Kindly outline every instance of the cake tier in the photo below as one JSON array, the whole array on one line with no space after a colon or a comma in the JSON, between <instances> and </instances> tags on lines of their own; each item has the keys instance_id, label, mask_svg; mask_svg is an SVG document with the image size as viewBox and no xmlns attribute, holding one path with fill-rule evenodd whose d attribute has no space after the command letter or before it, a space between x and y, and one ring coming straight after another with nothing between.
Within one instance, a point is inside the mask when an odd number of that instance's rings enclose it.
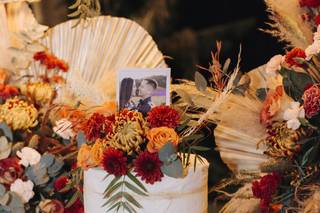
<instances>
[{"instance_id":1,"label":"cake tier","mask_svg":"<svg viewBox=\"0 0 320 213\"><path fill-rule=\"evenodd\" d=\"M202 213L207 212L207 198L208 188L207 184L208 178L208 163L205 159L203 165L198 161L195 173L193 165L190 166L188 174L185 178L181 179L172 178L167 176L163 177L161 182L157 182L152 185L142 182L148 191L149 195L148 197L141 196L131 192L132 196L144 207L141 209L137 209L137 212L142 213ZM84 207L86 213L106 213L108 208L109 207L101 207L106 201L103 197L103 192L115 176L110 176L104 180L104 179L107 174L104 170L97 168L93 168L84 172ZM131 181L127 178L129 182Z\"/></svg>"}]
</instances>

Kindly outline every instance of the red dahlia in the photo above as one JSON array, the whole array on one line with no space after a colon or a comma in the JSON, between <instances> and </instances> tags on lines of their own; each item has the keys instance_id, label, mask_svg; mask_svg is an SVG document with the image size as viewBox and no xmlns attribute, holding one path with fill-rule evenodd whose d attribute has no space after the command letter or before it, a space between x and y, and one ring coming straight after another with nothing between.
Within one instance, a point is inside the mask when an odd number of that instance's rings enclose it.
<instances>
[{"instance_id":1,"label":"red dahlia","mask_svg":"<svg viewBox=\"0 0 320 213\"><path fill-rule=\"evenodd\" d=\"M143 151L145 152L140 153L138 157L134 160L134 172L136 172L138 177L139 176L147 183L152 184L158 181L161 181L162 176L163 178L163 174L161 171L161 167L162 163L159 158L157 153L150 153L147 151Z\"/></svg>"},{"instance_id":2,"label":"red dahlia","mask_svg":"<svg viewBox=\"0 0 320 213\"><path fill-rule=\"evenodd\" d=\"M107 117L102 114L98 113L94 113L89 119L84 126L84 130L86 137L89 141L94 141L99 138L102 139L106 137L106 135L112 131L112 127L114 122L114 117L112 116Z\"/></svg>"},{"instance_id":3,"label":"red dahlia","mask_svg":"<svg viewBox=\"0 0 320 213\"><path fill-rule=\"evenodd\" d=\"M180 117L179 113L177 111L170 107L168 106L162 105L160 106L154 107L148 114L147 120L151 128L161 127L165 127L174 128L178 126L179 125Z\"/></svg>"},{"instance_id":4,"label":"red dahlia","mask_svg":"<svg viewBox=\"0 0 320 213\"><path fill-rule=\"evenodd\" d=\"M316 115L320 112L320 89L319 85L314 85L312 86L306 90L305 91L302 98L304 102L303 105L303 106L305 110L306 117L310 118Z\"/></svg>"},{"instance_id":5,"label":"red dahlia","mask_svg":"<svg viewBox=\"0 0 320 213\"><path fill-rule=\"evenodd\" d=\"M127 171L127 167L126 165L127 161L127 157L125 157L123 152L118 150L114 148L107 148L104 152L103 154L102 165L105 171L116 176L120 176L125 175Z\"/></svg>"},{"instance_id":6,"label":"red dahlia","mask_svg":"<svg viewBox=\"0 0 320 213\"><path fill-rule=\"evenodd\" d=\"M295 48L293 49L289 52L286 54L285 58L285 62L291 66L296 66L301 67L301 64L297 63L295 60L295 58L306 58L306 56L305 51L299 48Z\"/></svg>"},{"instance_id":7,"label":"red dahlia","mask_svg":"<svg viewBox=\"0 0 320 213\"><path fill-rule=\"evenodd\" d=\"M300 6L303 7L316 7L320 6L320 0L299 0Z\"/></svg>"},{"instance_id":8,"label":"red dahlia","mask_svg":"<svg viewBox=\"0 0 320 213\"><path fill-rule=\"evenodd\" d=\"M269 212L270 210L270 204L272 199L272 195L276 192L279 186L281 179L279 174L277 173L274 173L263 176L260 180L261 181L254 181L252 184L252 191L254 196L260 199L260 207L262 212Z\"/></svg>"},{"instance_id":9,"label":"red dahlia","mask_svg":"<svg viewBox=\"0 0 320 213\"><path fill-rule=\"evenodd\" d=\"M54 187L55 191L59 191L64 188L65 188L69 180L68 179L66 176L63 176L59 177L59 178L55 180L54 185Z\"/></svg>"}]
</instances>

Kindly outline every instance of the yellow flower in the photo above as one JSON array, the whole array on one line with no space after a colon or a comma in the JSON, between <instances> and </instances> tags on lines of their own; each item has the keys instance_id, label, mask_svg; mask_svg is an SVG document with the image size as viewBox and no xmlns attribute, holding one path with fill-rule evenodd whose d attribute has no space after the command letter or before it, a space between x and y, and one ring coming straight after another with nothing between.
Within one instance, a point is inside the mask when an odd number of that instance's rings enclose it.
<instances>
[{"instance_id":1,"label":"yellow flower","mask_svg":"<svg viewBox=\"0 0 320 213\"><path fill-rule=\"evenodd\" d=\"M98 139L92 147L90 154L91 162L93 162L94 166L96 166L100 165L101 162L103 157L104 147L105 142L103 140L99 139Z\"/></svg>"},{"instance_id":2,"label":"yellow flower","mask_svg":"<svg viewBox=\"0 0 320 213\"><path fill-rule=\"evenodd\" d=\"M91 150L92 148L86 144L82 144L78 153L77 160L77 166L83 168L81 169L87 170L89 168L94 166L94 164L91 159Z\"/></svg>"},{"instance_id":3,"label":"yellow flower","mask_svg":"<svg viewBox=\"0 0 320 213\"><path fill-rule=\"evenodd\" d=\"M21 88L21 93L33 99L38 103L42 104L43 105L47 104L51 101L53 96L54 96L54 90L49 83L38 82L36 83L32 83L21 85L20 90Z\"/></svg>"},{"instance_id":4,"label":"yellow flower","mask_svg":"<svg viewBox=\"0 0 320 213\"><path fill-rule=\"evenodd\" d=\"M6 100L5 104L1 105L0 108L0 122L4 122L8 124L13 130L23 129L27 129L31 127L33 127L37 125L37 118L38 114L37 110L33 105L26 102L15 97L16 98L8 99Z\"/></svg>"},{"instance_id":5,"label":"yellow flower","mask_svg":"<svg viewBox=\"0 0 320 213\"><path fill-rule=\"evenodd\" d=\"M140 112L124 110L117 114L115 118L115 122L113 126L113 132L107 136L107 145L112 147L123 151L130 155L135 151L137 151L141 148L139 147L144 141L145 135L147 128L145 120L144 121L143 116Z\"/></svg>"},{"instance_id":6,"label":"yellow flower","mask_svg":"<svg viewBox=\"0 0 320 213\"><path fill-rule=\"evenodd\" d=\"M179 137L178 135L173 128L163 127L157 127L159 128L154 128L149 130L147 133L147 138L149 142L148 142L147 146L147 150L152 153L159 151L162 147L164 145L168 142L169 142L173 143L173 145L177 146L179 142Z\"/></svg>"}]
</instances>

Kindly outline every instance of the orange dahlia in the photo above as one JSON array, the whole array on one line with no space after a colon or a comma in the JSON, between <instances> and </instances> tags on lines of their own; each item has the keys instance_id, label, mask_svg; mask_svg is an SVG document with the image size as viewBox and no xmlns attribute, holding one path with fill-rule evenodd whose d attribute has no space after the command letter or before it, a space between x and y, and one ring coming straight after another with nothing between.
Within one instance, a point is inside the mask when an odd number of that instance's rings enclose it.
<instances>
[{"instance_id":1,"label":"orange dahlia","mask_svg":"<svg viewBox=\"0 0 320 213\"><path fill-rule=\"evenodd\" d=\"M148 114L147 121L149 124L151 128L160 127L165 127L174 128L178 126L179 125L180 117L179 113L174 109L168 106L162 105L160 106L154 107Z\"/></svg>"}]
</instances>

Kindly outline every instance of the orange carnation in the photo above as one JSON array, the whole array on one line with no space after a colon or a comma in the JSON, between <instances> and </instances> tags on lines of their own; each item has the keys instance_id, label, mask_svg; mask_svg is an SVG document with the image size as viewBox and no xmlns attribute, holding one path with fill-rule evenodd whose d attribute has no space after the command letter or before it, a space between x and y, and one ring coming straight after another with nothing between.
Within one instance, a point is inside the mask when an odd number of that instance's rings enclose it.
<instances>
[{"instance_id":1,"label":"orange carnation","mask_svg":"<svg viewBox=\"0 0 320 213\"><path fill-rule=\"evenodd\" d=\"M101 162L103 158L104 146L104 141L99 139L98 139L92 147L90 155L91 161L92 163L93 161L94 166L96 166L100 165Z\"/></svg>"},{"instance_id":2,"label":"orange carnation","mask_svg":"<svg viewBox=\"0 0 320 213\"><path fill-rule=\"evenodd\" d=\"M147 133L147 138L149 141L147 145L147 150L152 153L159 151L163 145L170 141L171 142L176 146L178 145L179 141L179 137L178 135L173 128L163 127L157 127L159 128L154 128L150 129Z\"/></svg>"},{"instance_id":3,"label":"orange carnation","mask_svg":"<svg viewBox=\"0 0 320 213\"><path fill-rule=\"evenodd\" d=\"M94 166L94 162L92 162L91 155L91 150L92 148L86 144L83 144L80 148L79 153L78 151L77 162L77 166L80 167L85 170L89 168Z\"/></svg>"}]
</instances>

